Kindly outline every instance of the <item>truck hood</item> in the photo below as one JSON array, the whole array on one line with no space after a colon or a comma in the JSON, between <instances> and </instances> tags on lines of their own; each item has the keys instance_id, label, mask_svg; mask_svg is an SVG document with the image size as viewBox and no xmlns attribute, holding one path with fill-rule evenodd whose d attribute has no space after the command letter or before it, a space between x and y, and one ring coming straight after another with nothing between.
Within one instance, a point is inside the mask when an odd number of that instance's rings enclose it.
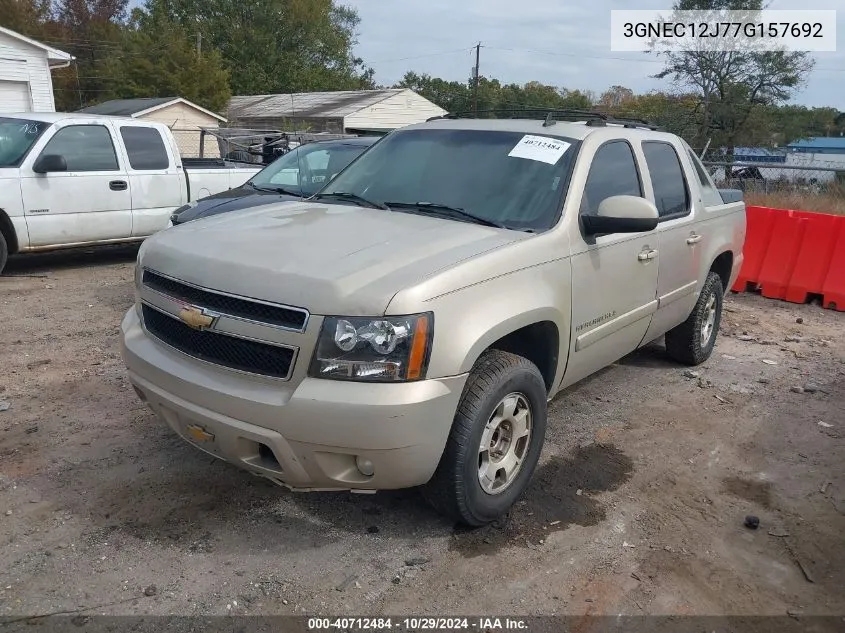
<instances>
[{"instance_id":1,"label":"truck hood","mask_svg":"<svg viewBox=\"0 0 845 633\"><path fill-rule=\"evenodd\" d=\"M435 217L341 205L305 202L264 206L234 214L225 214L169 228L146 240L139 255L141 265L197 285L244 296L306 308L314 314L382 315L394 294L464 260L516 241L532 238L530 234Z\"/></svg>"},{"instance_id":2,"label":"truck hood","mask_svg":"<svg viewBox=\"0 0 845 633\"><path fill-rule=\"evenodd\" d=\"M264 190L259 190L247 185L220 192L216 194L202 198L194 203L191 207L177 213L171 218L174 224L178 224L231 211L288 201L300 201L302 197L282 194Z\"/></svg>"}]
</instances>

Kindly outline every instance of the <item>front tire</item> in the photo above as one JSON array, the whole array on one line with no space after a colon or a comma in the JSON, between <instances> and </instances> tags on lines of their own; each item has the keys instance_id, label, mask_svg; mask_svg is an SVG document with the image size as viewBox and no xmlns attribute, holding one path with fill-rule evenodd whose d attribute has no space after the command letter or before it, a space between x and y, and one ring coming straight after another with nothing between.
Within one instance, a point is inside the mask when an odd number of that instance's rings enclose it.
<instances>
[{"instance_id":1,"label":"front tire","mask_svg":"<svg viewBox=\"0 0 845 633\"><path fill-rule=\"evenodd\" d=\"M424 497L441 513L461 523L471 526L485 525L504 515L526 489L538 461L544 440L547 414L547 393L544 380L536 366L525 358L498 350L489 350L480 357L469 376L458 407L446 447L433 477L423 488Z\"/></svg>"},{"instance_id":2,"label":"front tire","mask_svg":"<svg viewBox=\"0 0 845 633\"><path fill-rule=\"evenodd\" d=\"M720 327L724 290L720 276L713 272L709 272L696 305L687 320L666 333L665 338L667 352L675 360L681 363L694 366L702 363L708 359L712 353Z\"/></svg>"}]
</instances>

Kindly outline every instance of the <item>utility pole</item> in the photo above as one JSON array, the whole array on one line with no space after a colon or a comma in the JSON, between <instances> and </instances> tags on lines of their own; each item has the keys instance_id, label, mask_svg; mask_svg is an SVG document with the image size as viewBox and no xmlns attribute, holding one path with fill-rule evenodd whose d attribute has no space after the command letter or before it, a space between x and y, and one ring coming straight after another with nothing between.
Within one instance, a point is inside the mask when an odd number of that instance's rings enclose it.
<instances>
[{"instance_id":1,"label":"utility pole","mask_svg":"<svg viewBox=\"0 0 845 633\"><path fill-rule=\"evenodd\" d=\"M474 114L477 119L478 113L478 99L479 77L480 51L481 43L479 42L476 46L476 61L473 74L474 76L473 105Z\"/></svg>"},{"instance_id":2,"label":"utility pole","mask_svg":"<svg viewBox=\"0 0 845 633\"><path fill-rule=\"evenodd\" d=\"M196 38L196 46L197 56L199 57L201 56L202 40L202 33L199 31L197 31Z\"/></svg>"}]
</instances>

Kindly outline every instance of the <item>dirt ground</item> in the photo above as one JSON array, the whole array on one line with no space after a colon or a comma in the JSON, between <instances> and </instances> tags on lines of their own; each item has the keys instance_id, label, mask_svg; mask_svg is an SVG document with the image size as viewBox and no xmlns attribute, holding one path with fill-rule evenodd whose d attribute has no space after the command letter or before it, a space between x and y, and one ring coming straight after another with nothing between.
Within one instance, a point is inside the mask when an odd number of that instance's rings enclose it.
<instances>
[{"instance_id":1,"label":"dirt ground","mask_svg":"<svg viewBox=\"0 0 845 633\"><path fill-rule=\"evenodd\" d=\"M722 332L712 359L691 373L667 360L660 344L645 348L563 393L552 402L546 446L530 490L505 522L476 531L459 530L430 511L415 490L368 495L291 493L207 456L178 439L141 404L126 380L118 345L118 322L133 300L132 269L136 248L114 248L12 259L0 283L0 400L11 406L0 414L0 616L69 612L93 614L612 614L845 615L845 314L742 294L728 297ZM760 517L757 531L742 526L747 514Z\"/></svg>"}]
</instances>

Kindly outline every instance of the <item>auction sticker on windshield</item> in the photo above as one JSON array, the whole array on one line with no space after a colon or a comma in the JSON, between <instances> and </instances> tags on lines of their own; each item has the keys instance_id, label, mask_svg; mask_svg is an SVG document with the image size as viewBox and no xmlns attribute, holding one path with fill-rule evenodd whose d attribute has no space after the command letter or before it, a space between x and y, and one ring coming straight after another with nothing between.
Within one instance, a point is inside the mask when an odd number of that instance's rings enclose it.
<instances>
[{"instance_id":1,"label":"auction sticker on windshield","mask_svg":"<svg viewBox=\"0 0 845 633\"><path fill-rule=\"evenodd\" d=\"M570 147L569 143L554 138L532 135L525 135L516 145L507 156L543 162L554 165L566 151Z\"/></svg>"}]
</instances>

